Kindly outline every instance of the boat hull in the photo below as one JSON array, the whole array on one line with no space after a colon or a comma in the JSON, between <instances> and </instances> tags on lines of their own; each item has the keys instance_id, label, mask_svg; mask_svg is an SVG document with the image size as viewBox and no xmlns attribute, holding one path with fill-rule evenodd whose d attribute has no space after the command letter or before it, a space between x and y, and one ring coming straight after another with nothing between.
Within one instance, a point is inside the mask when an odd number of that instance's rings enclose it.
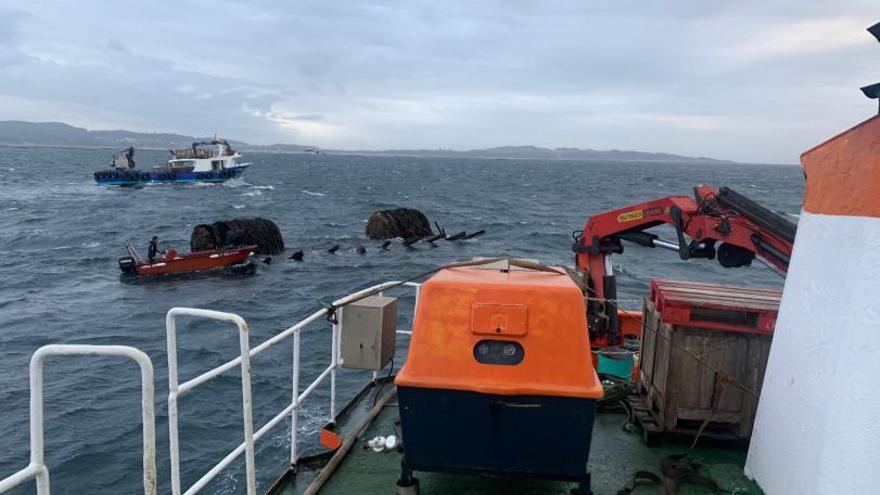
<instances>
[{"instance_id":1,"label":"boat hull","mask_svg":"<svg viewBox=\"0 0 880 495\"><path fill-rule=\"evenodd\" d=\"M123 272L136 275L147 276L188 273L211 270L236 265L246 262L257 246L245 246L240 248L230 249L220 249L195 252L170 259L155 259L151 262L147 261L135 262L130 258L123 258L119 260L120 268Z\"/></svg>"},{"instance_id":2,"label":"boat hull","mask_svg":"<svg viewBox=\"0 0 880 495\"><path fill-rule=\"evenodd\" d=\"M515 395L505 396L457 390L399 387L398 394L403 434L406 443L405 460L410 469L419 471L482 472L560 480L581 481L587 478L587 463L597 400L584 398Z\"/></svg>"},{"instance_id":3,"label":"boat hull","mask_svg":"<svg viewBox=\"0 0 880 495\"><path fill-rule=\"evenodd\" d=\"M247 167L247 164L218 171L197 172L193 171L133 170L117 170L113 169L95 172L93 177L97 183L103 185L135 186L152 183L182 183L205 182L212 183L223 182L241 176Z\"/></svg>"}]
</instances>

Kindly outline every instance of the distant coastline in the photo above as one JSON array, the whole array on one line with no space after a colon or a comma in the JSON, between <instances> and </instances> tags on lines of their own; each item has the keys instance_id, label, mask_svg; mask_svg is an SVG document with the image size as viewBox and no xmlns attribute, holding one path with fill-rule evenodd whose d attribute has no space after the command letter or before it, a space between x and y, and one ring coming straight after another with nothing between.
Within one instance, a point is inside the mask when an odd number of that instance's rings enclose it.
<instances>
[{"instance_id":1,"label":"distant coastline","mask_svg":"<svg viewBox=\"0 0 880 495\"><path fill-rule=\"evenodd\" d=\"M319 149L313 146L290 144L256 145L229 139L230 144L235 148L244 151L275 153L318 153L340 155L425 157L438 158L524 159L545 160L598 161L693 162L731 164L736 162L705 157L691 157L666 153L623 150L602 150L571 148L545 148L534 146L507 146L469 150L435 149L351 150ZM190 146L193 141L203 141L210 138L168 133L145 133L123 130L89 130L64 123L51 122L0 121L0 145L14 147L78 148L95 149L118 149L132 146L136 148L163 150Z\"/></svg>"}]
</instances>

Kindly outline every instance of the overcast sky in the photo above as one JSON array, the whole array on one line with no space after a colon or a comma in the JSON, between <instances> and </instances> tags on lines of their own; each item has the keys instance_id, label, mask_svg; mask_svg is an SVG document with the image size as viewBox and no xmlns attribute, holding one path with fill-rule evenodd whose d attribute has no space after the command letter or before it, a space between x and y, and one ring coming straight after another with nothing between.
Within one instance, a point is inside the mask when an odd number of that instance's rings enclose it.
<instances>
[{"instance_id":1,"label":"overcast sky","mask_svg":"<svg viewBox=\"0 0 880 495\"><path fill-rule=\"evenodd\" d=\"M796 163L800 152L876 112L876 103L865 99L857 88L880 80L880 46L864 29L880 19L878 0L634 1L417 1L383 2L319 0L229 2L220 0L132 1L0 0L0 120L62 121L92 129L124 129L224 136L260 144L284 142L335 148L472 148L519 144L656 151L758 162Z\"/></svg>"}]
</instances>

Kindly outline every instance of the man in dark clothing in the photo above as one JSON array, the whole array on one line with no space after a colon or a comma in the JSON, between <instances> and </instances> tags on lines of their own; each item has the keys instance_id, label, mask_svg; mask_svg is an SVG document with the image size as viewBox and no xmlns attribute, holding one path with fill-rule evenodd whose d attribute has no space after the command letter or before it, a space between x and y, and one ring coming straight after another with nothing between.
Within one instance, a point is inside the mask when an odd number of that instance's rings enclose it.
<instances>
[{"instance_id":1,"label":"man in dark clothing","mask_svg":"<svg viewBox=\"0 0 880 495\"><path fill-rule=\"evenodd\" d=\"M150 242L148 250L148 258L150 262L153 262L155 258L159 251L159 247L158 246L159 240L158 236L153 236Z\"/></svg>"}]
</instances>

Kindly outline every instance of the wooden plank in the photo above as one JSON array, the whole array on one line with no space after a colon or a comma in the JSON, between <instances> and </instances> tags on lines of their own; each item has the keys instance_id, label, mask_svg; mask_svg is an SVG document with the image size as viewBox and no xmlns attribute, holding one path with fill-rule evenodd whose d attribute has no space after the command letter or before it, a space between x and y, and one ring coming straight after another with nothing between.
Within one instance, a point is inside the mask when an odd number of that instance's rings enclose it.
<instances>
[{"instance_id":1,"label":"wooden plank","mask_svg":"<svg viewBox=\"0 0 880 495\"><path fill-rule=\"evenodd\" d=\"M715 397L715 371L707 368L692 357L691 359L695 361L699 371L699 385L698 389L700 394L699 400L689 405L705 409L711 409L713 405L713 401ZM718 340L713 338L713 335L701 329L688 329L695 339L699 339L700 347L698 354L701 358L711 362L719 351L717 344Z\"/></svg>"},{"instance_id":2,"label":"wooden plank","mask_svg":"<svg viewBox=\"0 0 880 495\"><path fill-rule=\"evenodd\" d=\"M726 297L713 297L710 295L690 295L684 298L681 294L663 292L661 296L663 307L678 305L682 306L705 305L712 305L726 309L771 311L776 313L781 302L777 299L732 298Z\"/></svg>"},{"instance_id":3,"label":"wooden plank","mask_svg":"<svg viewBox=\"0 0 880 495\"><path fill-rule=\"evenodd\" d=\"M734 295L745 294L752 294L768 296L777 296L781 298L781 289L756 287L743 287L691 281L682 281L659 279L652 280L652 286L660 290L693 289L699 289Z\"/></svg>"},{"instance_id":4,"label":"wooden plank","mask_svg":"<svg viewBox=\"0 0 880 495\"><path fill-rule=\"evenodd\" d=\"M644 327L641 351L641 374L640 379L645 385L644 387L649 405L653 403L656 378L655 370L656 362L656 353L657 327L659 320L659 316L653 303L646 299L643 314Z\"/></svg>"},{"instance_id":5,"label":"wooden plank","mask_svg":"<svg viewBox=\"0 0 880 495\"><path fill-rule=\"evenodd\" d=\"M675 366L674 360L676 355L673 351L672 341L674 337L673 326L660 322L658 326L658 340L657 344L659 359L656 367L658 387L661 396L658 401L661 406L658 413L660 422L665 429L675 424L675 409L677 401L678 390L681 380L678 376L680 371Z\"/></svg>"},{"instance_id":6,"label":"wooden plank","mask_svg":"<svg viewBox=\"0 0 880 495\"><path fill-rule=\"evenodd\" d=\"M702 288L704 287L678 286L679 287L661 286L659 291L669 300L677 300L692 297L698 298L703 297L733 302L738 301L753 301L761 303L766 302L781 302L781 292L771 291L762 292L758 291L732 291L728 288L715 286Z\"/></svg>"},{"instance_id":7,"label":"wooden plank","mask_svg":"<svg viewBox=\"0 0 880 495\"><path fill-rule=\"evenodd\" d=\"M678 407L691 407L699 405L700 386L700 364L690 353L699 354L700 350L697 346L690 330L663 324L668 327L671 341L671 352L667 371L669 382L667 388L669 392L666 402L668 409L665 415L664 427L669 430L673 430L678 422Z\"/></svg>"},{"instance_id":8,"label":"wooden plank","mask_svg":"<svg viewBox=\"0 0 880 495\"><path fill-rule=\"evenodd\" d=\"M643 310L643 332L641 345L640 362L640 380L644 381L649 387L652 382L655 345L654 346L657 316L656 309L653 303L645 299Z\"/></svg>"},{"instance_id":9,"label":"wooden plank","mask_svg":"<svg viewBox=\"0 0 880 495\"><path fill-rule=\"evenodd\" d=\"M680 407L678 410L678 419L688 421L701 421L711 417L711 421L717 423L728 423L736 425L740 424L743 416L738 412L721 412L717 411L713 412L712 409L700 408L684 408Z\"/></svg>"},{"instance_id":10,"label":"wooden plank","mask_svg":"<svg viewBox=\"0 0 880 495\"><path fill-rule=\"evenodd\" d=\"M750 387L747 366L749 362L750 344L756 337L740 334L730 336L731 344L722 370L726 372L734 381L746 387ZM744 392L733 384L722 383L721 398L719 402L719 409L727 411L738 411L742 417L746 405Z\"/></svg>"},{"instance_id":11,"label":"wooden plank","mask_svg":"<svg viewBox=\"0 0 880 495\"><path fill-rule=\"evenodd\" d=\"M719 309L729 309L741 311L752 309L758 311L776 313L781 300L781 291L774 289L740 288L710 284L652 280L651 296L658 304L661 309L668 306L687 307L696 305L705 306L715 306Z\"/></svg>"}]
</instances>

